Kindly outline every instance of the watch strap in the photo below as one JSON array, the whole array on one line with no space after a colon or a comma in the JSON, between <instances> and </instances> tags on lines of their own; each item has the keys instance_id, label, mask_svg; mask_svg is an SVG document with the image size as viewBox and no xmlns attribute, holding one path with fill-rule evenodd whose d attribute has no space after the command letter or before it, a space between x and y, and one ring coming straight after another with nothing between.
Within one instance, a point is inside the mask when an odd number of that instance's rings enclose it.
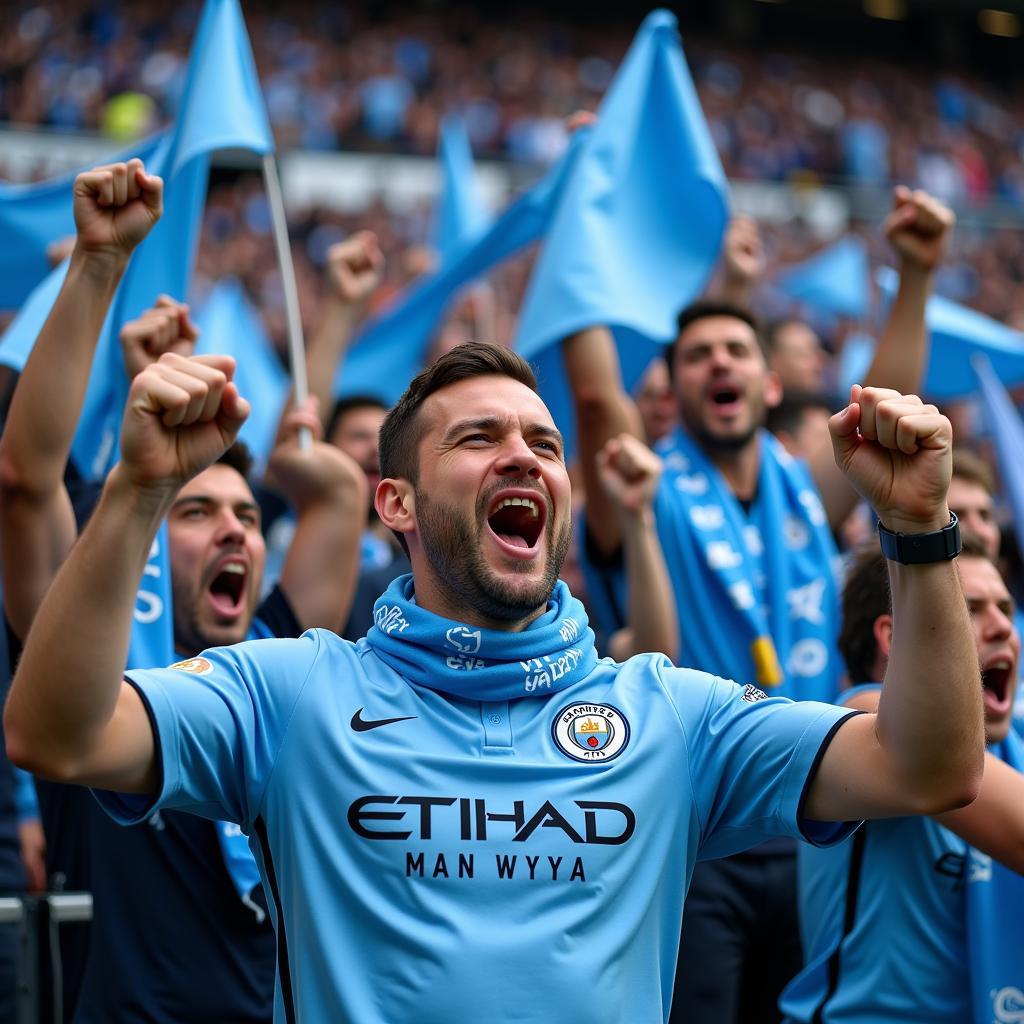
<instances>
[{"instance_id":1,"label":"watch strap","mask_svg":"<svg viewBox=\"0 0 1024 1024\"><path fill-rule=\"evenodd\" d=\"M881 550L886 559L905 564L925 564L954 559L961 552L962 544L958 519L954 513L950 511L950 523L940 530L923 533L905 533L890 531L879 521L878 528Z\"/></svg>"}]
</instances>

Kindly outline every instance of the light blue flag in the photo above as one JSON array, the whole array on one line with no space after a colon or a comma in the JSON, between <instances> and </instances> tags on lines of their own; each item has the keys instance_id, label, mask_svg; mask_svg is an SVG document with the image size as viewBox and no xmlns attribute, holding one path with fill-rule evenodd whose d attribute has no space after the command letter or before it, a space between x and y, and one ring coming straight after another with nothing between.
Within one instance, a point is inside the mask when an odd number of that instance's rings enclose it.
<instances>
[{"instance_id":1,"label":"light blue flag","mask_svg":"<svg viewBox=\"0 0 1024 1024\"><path fill-rule=\"evenodd\" d=\"M674 16L660 9L647 16L599 109L597 125L587 139L545 239L523 307L515 348L536 365L543 394L564 434L572 430L571 402L557 343L571 333L592 325L607 325L614 330L626 388L631 390L648 364L674 336L677 313L703 291L717 258L729 214L726 180L686 64Z\"/></svg>"},{"instance_id":2,"label":"light blue flag","mask_svg":"<svg viewBox=\"0 0 1024 1024\"><path fill-rule=\"evenodd\" d=\"M392 405L423 366L431 339L449 303L459 290L540 237L549 225L554 210L573 171L587 132L581 131L558 163L531 189L512 203L483 234L460 244L446 265L420 279L397 305L369 323L354 344L335 379L335 395L371 393Z\"/></svg>"},{"instance_id":3,"label":"light blue flag","mask_svg":"<svg viewBox=\"0 0 1024 1024\"><path fill-rule=\"evenodd\" d=\"M975 391L975 376L972 370L972 357L976 352L985 355L1000 380L1009 387L1024 382L1024 333L1014 330L983 314L940 296L933 296L927 304L926 319L930 334L930 357L923 390L930 397L941 400L964 397ZM875 278L887 301L891 301L898 283L898 275L890 268L879 268Z\"/></svg>"},{"instance_id":4,"label":"light blue flag","mask_svg":"<svg viewBox=\"0 0 1024 1024\"><path fill-rule=\"evenodd\" d=\"M133 256L103 328L72 453L75 466L86 479L102 477L116 460L120 421L128 388L118 337L121 326L153 305L161 292L180 298L188 292L206 189L209 153L225 147L244 148L263 154L273 151L273 140L259 88L253 57L237 0L207 0L190 56L189 72L175 125L163 135L146 169L165 178L164 216ZM32 317L24 310L0 344L0 359L22 364L52 304L43 306L45 294L55 295L64 274L57 269L31 299Z\"/></svg>"},{"instance_id":5,"label":"light blue flag","mask_svg":"<svg viewBox=\"0 0 1024 1024\"><path fill-rule=\"evenodd\" d=\"M46 248L53 242L74 234L72 187L79 170L43 182L23 185L0 184L0 309L20 309L31 293L52 271ZM148 164L163 136L157 135L138 142L109 158L109 162L119 162L138 157Z\"/></svg>"},{"instance_id":6,"label":"light blue flag","mask_svg":"<svg viewBox=\"0 0 1024 1024\"><path fill-rule=\"evenodd\" d=\"M481 234L491 219L479 190L470 143L463 119L450 113L441 120L438 153L441 176L441 190L435 213L434 243L443 264L449 260L460 244Z\"/></svg>"},{"instance_id":7,"label":"light blue flag","mask_svg":"<svg viewBox=\"0 0 1024 1024\"><path fill-rule=\"evenodd\" d=\"M237 367L234 379L239 391L251 403L251 412L240 433L240 437L248 445L260 467L265 465L273 445L282 409L288 397L289 378L271 343L262 320L237 279L227 278L217 283L194 319L201 332L196 347L196 354L226 354L236 358Z\"/></svg>"},{"instance_id":8,"label":"light blue flag","mask_svg":"<svg viewBox=\"0 0 1024 1024\"><path fill-rule=\"evenodd\" d=\"M984 413L994 445L1004 492L1012 510L1015 531L1019 543L1024 549L1024 463L1021 458L1024 451L1024 422L987 356L979 352L972 357L971 364L979 385Z\"/></svg>"},{"instance_id":9,"label":"light blue flag","mask_svg":"<svg viewBox=\"0 0 1024 1024\"><path fill-rule=\"evenodd\" d=\"M787 296L805 304L817 311L864 320L870 310L870 285L868 252L864 242L855 236L846 236L808 259L782 272L776 284L777 289Z\"/></svg>"}]
</instances>

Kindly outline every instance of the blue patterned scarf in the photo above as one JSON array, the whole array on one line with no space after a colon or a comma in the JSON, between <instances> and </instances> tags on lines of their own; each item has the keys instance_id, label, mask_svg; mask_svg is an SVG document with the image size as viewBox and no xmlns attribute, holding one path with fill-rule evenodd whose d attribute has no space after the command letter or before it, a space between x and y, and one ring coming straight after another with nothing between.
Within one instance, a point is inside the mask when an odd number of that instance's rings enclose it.
<instances>
[{"instance_id":1,"label":"blue patterned scarf","mask_svg":"<svg viewBox=\"0 0 1024 1024\"><path fill-rule=\"evenodd\" d=\"M773 688L773 695L829 701L837 695L839 666L835 647L838 625L838 596L834 573L837 554L818 493L804 464L792 458L768 432L760 432L761 455L757 494L747 514L727 483L697 443L679 427L656 447L666 466L655 505L659 534L677 598L683 663L716 674Z\"/></svg>"},{"instance_id":2,"label":"blue patterned scarf","mask_svg":"<svg viewBox=\"0 0 1024 1024\"><path fill-rule=\"evenodd\" d=\"M1024 1020L1024 878L985 854L971 848L969 854L966 907L968 962L974 1011L974 1024L1021 1024ZM1024 772L1024 742L1012 729L1006 739L990 748L990 752L1019 772Z\"/></svg>"},{"instance_id":3,"label":"blue patterned scarf","mask_svg":"<svg viewBox=\"0 0 1024 1024\"><path fill-rule=\"evenodd\" d=\"M426 610L415 603L412 574L397 577L375 604L374 621L366 637L378 657L412 683L458 697L482 701L503 701L532 696L548 696L586 677L597 661L593 634L585 610L561 580L556 584L545 612L520 632L486 629L445 619Z\"/></svg>"}]
</instances>

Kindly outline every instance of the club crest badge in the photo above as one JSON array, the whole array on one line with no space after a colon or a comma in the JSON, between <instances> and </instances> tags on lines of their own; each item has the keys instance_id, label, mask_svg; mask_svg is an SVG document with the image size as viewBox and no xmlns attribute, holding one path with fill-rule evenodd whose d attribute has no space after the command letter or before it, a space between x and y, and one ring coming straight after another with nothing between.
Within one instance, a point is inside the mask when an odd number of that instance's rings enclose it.
<instances>
[{"instance_id":1,"label":"club crest badge","mask_svg":"<svg viewBox=\"0 0 1024 1024\"><path fill-rule=\"evenodd\" d=\"M213 665L206 658L200 657L196 657L177 662L167 667L170 669L201 675L208 674L213 671Z\"/></svg>"},{"instance_id":2,"label":"club crest badge","mask_svg":"<svg viewBox=\"0 0 1024 1024\"><path fill-rule=\"evenodd\" d=\"M630 733L628 722L618 710L610 705L580 702L570 705L559 712L552 725L552 734L555 744L562 753L574 760L586 763L604 763L617 757L627 745Z\"/></svg>"}]
</instances>

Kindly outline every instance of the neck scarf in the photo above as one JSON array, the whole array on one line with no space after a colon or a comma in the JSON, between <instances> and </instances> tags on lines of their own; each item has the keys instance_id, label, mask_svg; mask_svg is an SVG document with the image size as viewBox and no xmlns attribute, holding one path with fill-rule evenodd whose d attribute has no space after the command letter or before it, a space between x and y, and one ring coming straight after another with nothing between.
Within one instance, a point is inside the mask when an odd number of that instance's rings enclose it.
<instances>
[{"instance_id":1,"label":"neck scarf","mask_svg":"<svg viewBox=\"0 0 1024 1024\"><path fill-rule=\"evenodd\" d=\"M678 609L683 661L693 667L738 680L756 679L759 685L795 699L833 700L838 686L838 659L834 652L838 620L838 597L834 574L836 554L823 506L805 465L792 458L768 432L760 432L760 466L756 498L747 514L723 477L698 444L679 427L656 447L665 464L658 505L658 529L671 577L688 581L703 607L686 607L682 600Z\"/></svg>"},{"instance_id":2,"label":"neck scarf","mask_svg":"<svg viewBox=\"0 0 1024 1024\"><path fill-rule=\"evenodd\" d=\"M556 585L545 611L523 631L515 632L482 628L442 618L415 604L412 574L397 577L374 605L374 623L366 638L379 658L412 683L458 697L482 701L505 701L525 697L550 695L586 677L597 662L594 637L583 606L560 580Z\"/></svg>"},{"instance_id":3,"label":"neck scarf","mask_svg":"<svg viewBox=\"0 0 1024 1024\"><path fill-rule=\"evenodd\" d=\"M970 847L967 869L966 916L968 959L975 1024L1024 1022L1024 878L988 856ZM990 748L990 752L1019 772L1024 772L1024 742L1012 729L1005 740Z\"/></svg>"}]
</instances>

